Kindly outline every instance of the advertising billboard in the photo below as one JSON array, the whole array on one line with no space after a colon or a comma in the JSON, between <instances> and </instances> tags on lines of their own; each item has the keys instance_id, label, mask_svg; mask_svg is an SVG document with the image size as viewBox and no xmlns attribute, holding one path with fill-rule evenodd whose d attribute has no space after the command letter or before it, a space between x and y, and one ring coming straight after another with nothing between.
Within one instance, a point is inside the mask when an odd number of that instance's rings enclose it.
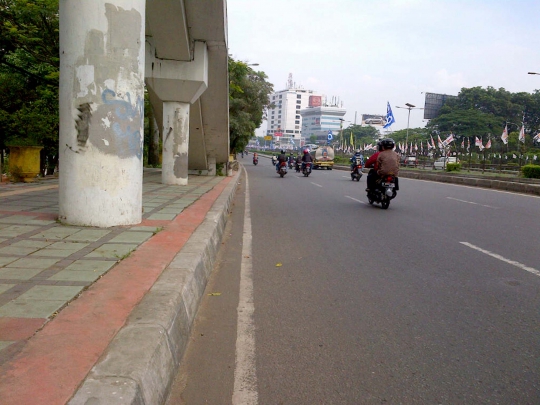
<instances>
[{"instance_id":1,"label":"advertising billboard","mask_svg":"<svg viewBox=\"0 0 540 405\"><path fill-rule=\"evenodd\" d=\"M456 98L457 96L443 94L429 93L425 93L424 118L425 119L432 119L437 117L441 108L446 101L447 100L452 98Z\"/></svg>"},{"instance_id":2,"label":"advertising billboard","mask_svg":"<svg viewBox=\"0 0 540 405\"><path fill-rule=\"evenodd\" d=\"M363 114L362 114L362 119L361 123L364 125L383 126L386 122L386 115Z\"/></svg>"},{"instance_id":3,"label":"advertising billboard","mask_svg":"<svg viewBox=\"0 0 540 405\"><path fill-rule=\"evenodd\" d=\"M320 96L309 96L309 107L320 107L322 104L322 97Z\"/></svg>"}]
</instances>

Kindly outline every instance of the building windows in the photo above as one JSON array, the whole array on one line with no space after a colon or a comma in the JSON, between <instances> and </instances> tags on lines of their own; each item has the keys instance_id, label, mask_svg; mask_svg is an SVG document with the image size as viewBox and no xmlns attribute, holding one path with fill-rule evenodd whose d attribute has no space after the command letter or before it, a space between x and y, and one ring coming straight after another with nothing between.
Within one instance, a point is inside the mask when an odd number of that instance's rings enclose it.
<instances>
[{"instance_id":1,"label":"building windows","mask_svg":"<svg viewBox=\"0 0 540 405\"><path fill-rule=\"evenodd\" d=\"M297 99L301 99L302 95L301 97L301 94L297 94Z\"/></svg>"},{"instance_id":2,"label":"building windows","mask_svg":"<svg viewBox=\"0 0 540 405\"><path fill-rule=\"evenodd\" d=\"M295 124L300 124L300 121L299 120L295 120Z\"/></svg>"}]
</instances>

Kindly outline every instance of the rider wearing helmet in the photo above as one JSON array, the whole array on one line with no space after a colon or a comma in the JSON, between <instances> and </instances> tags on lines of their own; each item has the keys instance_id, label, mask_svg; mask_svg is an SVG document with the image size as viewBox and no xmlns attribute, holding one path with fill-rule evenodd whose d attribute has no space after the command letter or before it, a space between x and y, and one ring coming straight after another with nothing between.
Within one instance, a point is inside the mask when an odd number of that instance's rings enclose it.
<instances>
[{"instance_id":1,"label":"rider wearing helmet","mask_svg":"<svg viewBox=\"0 0 540 405\"><path fill-rule=\"evenodd\" d=\"M313 162L313 159L308 149L304 149L302 159L302 171L304 168L306 163L311 162Z\"/></svg>"},{"instance_id":2,"label":"rider wearing helmet","mask_svg":"<svg viewBox=\"0 0 540 405\"><path fill-rule=\"evenodd\" d=\"M284 150L281 150L279 155L278 155L276 167L276 170L278 173L280 165L283 162L287 163L287 158Z\"/></svg>"},{"instance_id":3,"label":"rider wearing helmet","mask_svg":"<svg viewBox=\"0 0 540 405\"><path fill-rule=\"evenodd\" d=\"M356 149L355 153L354 154L350 159L351 165L351 174L352 172L353 174L356 163L356 160L359 159L361 163L362 166L364 166L364 159L363 154L362 154L360 149Z\"/></svg>"},{"instance_id":4,"label":"rider wearing helmet","mask_svg":"<svg viewBox=\"0 0 540 405\"><path fill-rule=\"evenodd\" d=\"M378 143L378 147L379 151L369 158L364 167L372 167L368 174L367 181L367 187L366 191L372 190L375 188L375 184L379 176L390 174L397 177L399 173L399 155L393 151L395 144L394 140L390 138L385 138Z\"/></svg>"}]
</instances>

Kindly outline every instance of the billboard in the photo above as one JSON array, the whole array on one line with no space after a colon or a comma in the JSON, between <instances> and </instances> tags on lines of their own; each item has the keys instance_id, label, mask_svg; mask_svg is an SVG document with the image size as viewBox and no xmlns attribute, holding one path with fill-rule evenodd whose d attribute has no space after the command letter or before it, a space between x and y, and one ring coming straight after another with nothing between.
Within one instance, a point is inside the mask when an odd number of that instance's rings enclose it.
<instances>
[{"instance_id":1,"label":"billboard","mask_svg":"<svg viewBox=\"0 0 540 405\"><path fill-rule=\"evenodd\" d=\"M315 96L311 95L313 96L309 96L309 102L308 106L311 107L320 107L322 103L322 97L320 96Z\"/></svg>"},{"instance_id":2,"label":"billboard","mask_svg":"<svg viewBox=\"0 0 540 405\"><path fill-rule=\"evenodd\" d=\"M432 119L437 117L441 108L446 101L447 100L452 98L456 98L457 96L443 94L429 93L425 93L424 118L425 119Z\"/></svg>"},{"instance_id":3,"label":"billboard","mask_svg":"<svg viewBox=\"0 0 540 405\"><path fill-rule=\"evenodd\" d=\"M362 119L361 124L364 125L374 125L383 126L386 122L386 115L363 114L362 114Z\"/></svg>"}]
</instances>

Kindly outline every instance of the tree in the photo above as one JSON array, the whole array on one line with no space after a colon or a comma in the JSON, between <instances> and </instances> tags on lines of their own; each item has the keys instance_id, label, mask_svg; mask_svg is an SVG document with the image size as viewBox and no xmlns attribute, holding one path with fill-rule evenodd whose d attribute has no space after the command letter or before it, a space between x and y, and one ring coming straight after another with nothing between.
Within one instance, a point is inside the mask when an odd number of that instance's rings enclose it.
<instances>
[{"instance_id":1,"label":"tree","mask_svg":"<svg viewBox=\"0 0 540 405\"><path fill-rule=\"evenodd\" d=\"M264 72L259 71L257 72L252 69L245 63L240 61L236 61L229 57L228 67L229 71L229 118L230 140L230 152L235 153L244 149L247 145L249 141L255 134L255 130L261 125L264 118L264 113L270 104L269 96L273 91L273 85L266 81L267 77Z\"/></svg>"},{"instance_id":2,"label":"tree","mask_svg":"<svg viewBox=\"0 0 540 405\"><path fill-rule=\"evenodd\" d=\"M4 148L7 142L22 144L35 144L44 146L42 157L49 157L42 159L42 173L46 159L54 167L58 154L58 90L59 68L59 29L58 0L35 0L31 2L23 0L0 0L0 149Z\"/></svg>"}]
</instances>

